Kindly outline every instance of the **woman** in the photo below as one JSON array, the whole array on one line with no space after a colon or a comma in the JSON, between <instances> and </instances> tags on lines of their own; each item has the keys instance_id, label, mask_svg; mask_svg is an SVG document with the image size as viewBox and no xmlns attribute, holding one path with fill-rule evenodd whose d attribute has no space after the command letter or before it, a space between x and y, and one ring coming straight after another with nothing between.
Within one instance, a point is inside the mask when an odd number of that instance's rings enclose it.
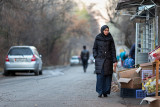
<instances>
[{"instance_id":1,"label":"woman","mask_svg":"<svg viewBox=\"0 0 160 107\"><path fill-rule=\"evenodd\" d=\"M107 97L107 94L110 94L111 85L113 70L113 63L117 64L116 54L114 41L111 34L109 32L109 27L106 25L105 25L101 27L101 33L96 36L93 48L93 55L95 59L95 71L97 75L96 91L98 92L98 97L102 97L102 94L105 97Z\"/></svg>"}]
</instances>

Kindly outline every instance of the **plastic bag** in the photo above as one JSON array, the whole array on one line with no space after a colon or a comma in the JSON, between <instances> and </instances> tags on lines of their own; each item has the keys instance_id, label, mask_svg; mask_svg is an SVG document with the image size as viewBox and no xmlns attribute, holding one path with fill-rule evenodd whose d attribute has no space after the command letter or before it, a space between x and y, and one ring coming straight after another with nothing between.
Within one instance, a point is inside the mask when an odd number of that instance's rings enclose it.
<instances>
[{"instance_id":1,"label":"plastic bag","mask_svg":"<svg viewBox=\"0 0 160 107\"><path fill-rule=\"evenodd\" d=\"M158 47L154 50L150 52L149 53L149 60L152 62L156 60L160 60L160 46Z\"/></svg>"},{"instance_id":2,"label":"plastic bag","mask_svg":"<svg viewBox=\"0 0 160 107\"><path fill-rule=\"evenodd\" d=\"M126 58L128 59L125 59L123 66L123 67L128 68L134 68L135 61L131 58Z\"/></svg>"}]
</instances>

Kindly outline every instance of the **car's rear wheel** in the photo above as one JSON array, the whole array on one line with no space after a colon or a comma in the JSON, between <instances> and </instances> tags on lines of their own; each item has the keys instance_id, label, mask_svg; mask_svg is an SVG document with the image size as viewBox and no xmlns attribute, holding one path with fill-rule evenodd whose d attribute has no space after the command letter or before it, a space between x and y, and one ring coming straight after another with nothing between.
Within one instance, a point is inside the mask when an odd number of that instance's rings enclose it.
<instances>
[{"instance_id":1,"label":"car's rear wheel","mask_svg":"<svg viewBox=\"0 0 160 107\"><path fill-rule=\"evenodd\" d=\"M3 75L8 76L10 75L10 72L8 70L4 70L4 71Z\"/></svg>"},{"instance_id":2,"label":"car's rear wheel","mask_svg":"<svg viewBox=\"0 0 160 107\"><path fill-rule=\"evenodd\" d=\"M35 76L38 76L39 75L39 71L37 70L34 71Z\"/></svg>"},{"instance_id":3,"label":"car's rear wheel","mask_svg":"<svg viewBox=\"0 0 160 107\"><path fill-rule=\"evenodd\" d=\"M41 69L39 72L39 75L42 75L43 73L43 71Z\"/></svg>"},{"instance_id":4,"label":"car's rear wheel","mask_svg":"<svg viewBox=\"0 0 160 107\"><path fill-rule=\"evenodd\" d=\"M35 76L38 76L39 74L39 67L38 65L34 71Z\"/></svg>"},{"instance_id":5,"label":"car's rear wheel","mask_svg":"<svg viewBox=\"0 0 160 107\"><path fill-rule=\"evenodd\" d=\"M38 66L37 68L34 72L35 76L38 76L39 75L39 71Z\"/></svg>"}]
</instances>

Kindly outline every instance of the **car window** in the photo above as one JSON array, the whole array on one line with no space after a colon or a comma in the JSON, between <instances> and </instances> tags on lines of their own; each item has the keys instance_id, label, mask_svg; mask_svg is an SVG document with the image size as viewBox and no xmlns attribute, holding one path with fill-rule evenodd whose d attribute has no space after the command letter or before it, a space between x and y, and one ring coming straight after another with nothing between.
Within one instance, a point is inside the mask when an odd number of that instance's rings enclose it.
<instances>
[{"instance_id":1,"label":"car window","mask_svg":"<svg viewBox=\"0 0 160 107\"><path fill-rule=\"evenodd\" d=\"M9 51L9 55L33 55L32 51L30 50L32 49L26 48L13 48Z\"/></svg>"},{"instance_id":2,"label":"car window","mask_svg":"<svg viewBox=\"0 0 160 107\"><path fill-rule=\"evenodd\" d=\"M39 54L37 50L35 49L34 48L34 52L38 57L39 55Z\"/></svg>"}]
</instances>

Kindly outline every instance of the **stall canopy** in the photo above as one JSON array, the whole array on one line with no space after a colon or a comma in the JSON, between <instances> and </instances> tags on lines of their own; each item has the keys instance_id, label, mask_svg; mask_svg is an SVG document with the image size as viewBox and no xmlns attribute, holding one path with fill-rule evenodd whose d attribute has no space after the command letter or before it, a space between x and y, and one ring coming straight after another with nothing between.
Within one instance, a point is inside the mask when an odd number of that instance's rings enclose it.
<instances>
[{"instance_id":1,"label":"stall canopy","mask_svg":"<svg viewBox=\"0 0 160 107\"><path fill-rule=\"evenodd\" d=\"M118 4L117 5L116 10L120 10L126 8L137 7L143 4L144 5L148 5L156 3L154 4L160 4L160 0L119 0Z\"/></svg>"}]
</instances>

